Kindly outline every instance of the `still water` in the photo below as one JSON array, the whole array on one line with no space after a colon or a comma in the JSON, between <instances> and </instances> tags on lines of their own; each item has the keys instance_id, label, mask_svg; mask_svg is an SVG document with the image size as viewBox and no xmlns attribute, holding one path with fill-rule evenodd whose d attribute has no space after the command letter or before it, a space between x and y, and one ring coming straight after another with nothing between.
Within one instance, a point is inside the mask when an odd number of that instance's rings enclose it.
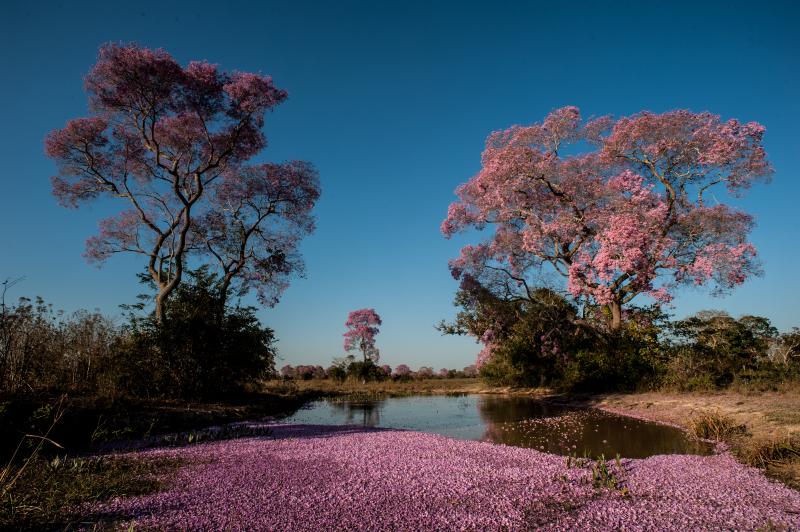
<instances>
[{"instance_id":1,"label":"still water","mask_svg":"<svg viewBox=\"0 0 800 532\"><path fill-rule=\"evenodd\" d=\"M595 457L602 454L610 458L618 453L624 458L641 458L662 454L711 454L711 445L691 439L676 428L615 415L596 410L560 406L525 397L474 395L449 395L445 396L418 396L363 400L338 398L316 401L284 420L289 423L316 424L352 424L373 427L397 428L438 434L459 439L477 440L538 449L549 453Z\"/></svg>"}]
</instances>

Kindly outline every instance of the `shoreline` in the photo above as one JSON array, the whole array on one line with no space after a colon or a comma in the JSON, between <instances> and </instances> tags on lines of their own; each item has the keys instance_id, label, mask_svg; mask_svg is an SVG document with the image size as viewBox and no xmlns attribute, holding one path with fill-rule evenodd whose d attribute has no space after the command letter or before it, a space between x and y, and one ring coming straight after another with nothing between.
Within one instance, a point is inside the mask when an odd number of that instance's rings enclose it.
<instances>
[{"instance_id":1,"label":"shoreline","mask_svg":"<svg viewBox=\"0 0 800 532\"><path fill-rule=\"evenodd\" d=\"M638 528L676 530L722 527L728 529L756 530L772 524L792 529L800 526L800 493L767 479L761 471L739 463L726 453L707 456L667 455L607 462L608 473L597 477L595 461L571 464L560 456L525 448L454 439L420 432L345 426L296 425L272 425L268 436L211 442L177 448L160 448L135 454L142 459L155 458L177 459L186 462L162 491L138 497L118 499L88 506L93 518L113 517L117 526L141 525L146 528L246 529L257 528L304 530L367 528L373 530L526 530L532 528L554 530L598 530Z\"/></svg>"}]
</instances>

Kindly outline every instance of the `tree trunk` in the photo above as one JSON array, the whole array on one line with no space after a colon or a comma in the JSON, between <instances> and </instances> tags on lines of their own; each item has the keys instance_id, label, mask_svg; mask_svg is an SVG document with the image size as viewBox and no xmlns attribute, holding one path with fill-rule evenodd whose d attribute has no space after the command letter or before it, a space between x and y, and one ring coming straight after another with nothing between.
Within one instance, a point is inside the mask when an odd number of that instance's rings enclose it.
<instances>
[{"instance_id":1,"label":"tree trunk","mask_svg":"<svg viewBox=\"0 0 800 532\"><path fill-rule=\"evenodd\" d=\"M610 311L611 315L610 328L612 331L616 331L620 329L621 325L621 305L617 301L613 301L607 305Z\"/></svg>"},{"instance_id":2,"label":"tree trunk","mask_svg":"<svg viewBox=\"0 0 800 532\"><path fill-rule=\"evenodd\" d=\"M155 299L155 314L157 323L160 325L164 323L164 306L166 295L163 291L160 290Z\"/></svg>"},{"instance_id":3,"label":"tree trunk","mask_svg":"<svg viewBox=\"0 0 800 532\"><path fill-rule=\"evenodd\" d=\"M157 323L161 326L164 322L164 308L165 302L169 295L175 290L182 280L184 254L186 249L187 237L191 224L190 209L196 198L189 203L185 205L182 215L183 223L179 233L177 245L174 251L174 260L175 270L172 278L167 282L162 284L160 281L161 274L160 270L156 279L159 286L159 292L155 299L155 311ZM151 258L151 276L153 273L152 269L153 263Z\"/></svg>"}]
</instances>

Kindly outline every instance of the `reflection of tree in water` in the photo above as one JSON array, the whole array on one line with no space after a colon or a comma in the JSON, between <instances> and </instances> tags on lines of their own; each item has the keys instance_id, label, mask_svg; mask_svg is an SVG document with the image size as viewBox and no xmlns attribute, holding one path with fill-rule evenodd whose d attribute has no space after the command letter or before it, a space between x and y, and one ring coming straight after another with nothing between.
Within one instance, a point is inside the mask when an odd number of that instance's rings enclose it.
<instances>
[{"instance_id":1,"label":"reflection of tree in water","mask_svg":"<svg viewBox=\"0 0 800 532\"><path fill-rule=\"evenodd\" d=\"M338 401L329 403L333 410L342 414L346 422L350 424L357 424L370 427L378 426L380 422L380 412L383 406L384 400L376 400L372 401Z\"/></svg>"},{"instance_id":2,"label":"reflection of tree in water","mask_svg":"<svg viewBox=\"0 0 800 532\"><path fill-rule=\"evenodd\" d=\"M540 401L527 397L517 397L483 395L478 398L478 411L483 421L487 423L494 423L513 422L531 418L557 417L563 414L569 410L564 407Z\"/></svg>"},{"instance_id":3,"label":"reflection of tree in water","mask_svg":"<svg viewBox=\"0 0 800 532\"><path fill-rule=\"evenodd\" d=\"M530 398L480 397L477 404L479 414L486 427L483 439L497 443L532 448L552 453L597 456L601 454L612 458L617 452L627 458L642 458L656 454L687 453L707 454L707 447L691 440L680 430L662 425L610 414L593 409L575 409L540 402Z\"/></svg>"},{"instance_id":4,"label":"reflection of tree in water","mask_svg":"<svg viewBox=\"0 0 800 532\"><path fill-rule=\"evenodd\" d=\"M533 418L548 418L562 416L568 409L560 406L546 403L527 397L516 397L483 395L478 398L477 404L478 412L486 428L483 439L488 441L510 445L528 447L539 447L538 442L526 441L530 437L516 428L515 423L521 421Z\"/></svg>"}]
</instances>

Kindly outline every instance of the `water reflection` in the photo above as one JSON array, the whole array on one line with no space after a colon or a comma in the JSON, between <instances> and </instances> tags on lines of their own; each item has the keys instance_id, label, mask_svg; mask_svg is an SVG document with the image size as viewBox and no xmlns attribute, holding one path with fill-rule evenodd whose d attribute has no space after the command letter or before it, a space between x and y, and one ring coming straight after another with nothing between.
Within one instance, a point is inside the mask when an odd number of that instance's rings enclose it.
<instances>
[{"instance_id":1,"label":"water reflection","mask_svg":"<svg viewBox=\"0 0 800 532\"><path fill-rule=\"evenodd\" d=\"M709 445L689 438L680 429L607 413L599 410L571 408L538 402L509 401L505 398L481 397L477 403L479 413L486 426L484 440L515 446L533 448L555 454L576 454L580 456L599 456L614 457L617 453L626 458L640 458L661 454L708 454L711 450Z\"/></svg>"},{"instance_id":2,"label":"water reflection","mask_svg":"<svg viewBox=\"0 0 800 532\"><path fill-rule=\"evenodd\" d=\"M358 424L363 426L374 427L380 426L380 413L384 400L370 400L368 401L351 401L331 402L330 405L334 416L341 416L340 419L343 419L345 424Z\"/></svg>"},{"instance_id":3,"label":"water reflection","mask_svg":"<svg viewBox=\"0 0 800 532\"><path fill-rule=\"evenodd\" d=\"M614 457L617 453L626 458L639 458L660 454L708 454L711 450L709 445L690 439L679 429L606 413L597 410L566 407L529 398L489 395L461 395L457 396L423 396L366 400L352 400L340 399L316 401L288 418L286 422L317 424L355 424L364 426L398 428L439 434L460 439L479 440L535 449L563 455L570 454Z\"/></svg>"}]
</instances>

